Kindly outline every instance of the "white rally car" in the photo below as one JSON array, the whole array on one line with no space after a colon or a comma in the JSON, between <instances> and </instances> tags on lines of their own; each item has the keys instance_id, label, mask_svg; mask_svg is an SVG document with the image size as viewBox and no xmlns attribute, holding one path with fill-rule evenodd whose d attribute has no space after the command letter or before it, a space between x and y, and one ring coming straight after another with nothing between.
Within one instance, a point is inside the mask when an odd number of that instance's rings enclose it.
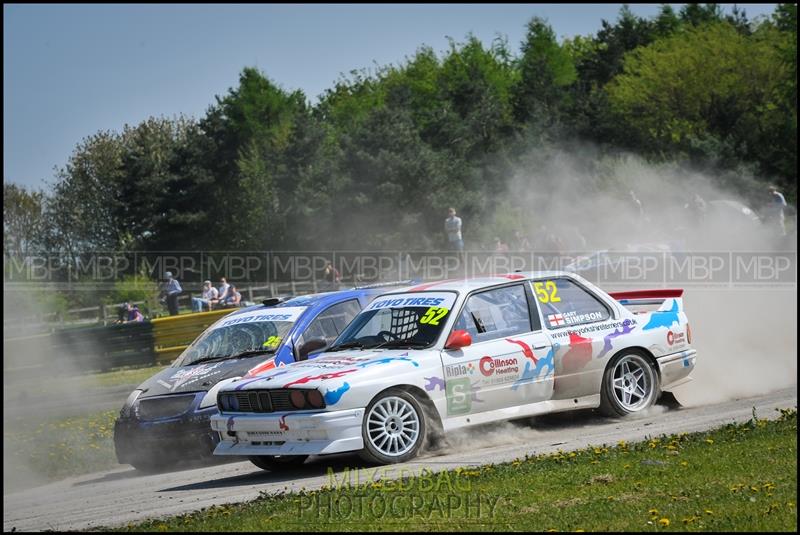
<instances>
[{"instance_id":1,"label":"white rally car","mask_svg":"<svg viewBox=\"0 0 800 535\"><path fill-rule=\"evenodd\" d=\"M661 393L687 381L696 361L680 290L648 290L607 294L577 275L565 272L538 272L430 283L379 296L354 319L326 352L312 360L273 369L258 377L240 380L221 389L217 399L220 414L212 417L212 428L222 435L214 454L248 456L259 468L274 469L304 461L308 455L357 451L370 462L395 463L413 458L428 438L462 427L572 409L599 407L606 415L619 416L642 411L654 404Z\"/></svg>"}]
</instances>

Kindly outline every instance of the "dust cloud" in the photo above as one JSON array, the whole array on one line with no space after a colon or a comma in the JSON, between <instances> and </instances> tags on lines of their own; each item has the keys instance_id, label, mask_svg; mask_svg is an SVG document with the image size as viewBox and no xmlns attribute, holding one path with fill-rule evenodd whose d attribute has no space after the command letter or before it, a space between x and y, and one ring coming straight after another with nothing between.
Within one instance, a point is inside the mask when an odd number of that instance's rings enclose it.
<instances>
[{"instance_id":1,"label":"dust cloud","mask_svg":"<svg viewBox=\"0 0 800 535\"><path fill-rule=\"evenodd\" d=\"M47 457L88 444L87 438L80 440L78 431L70 434L70 444L63 443L61 449L54 448L66 436L56 437L48 431L56 420L95 414L99 411L122 408L126 393L117 402L115 394L98 404L97 391L87 388L86 378L76 364L83 355L70 354L62 347L54 348L50 334L54 328L53 318L45 302L48 289L27 287L23 289L3 290L3 415L4 429L3 452L3 480L4 494L44 484L52 479L51 472L57 471L59 459ZM99 352L98 348L83 344L82 351Z\"/></svg>"},{"instance_id":2,"label":"dust cloud","mask_svg":"<svg viewBox=\"0 0 800 535\"><path fill-rule=\"evenodd\" d=\"M693 381L677 388L673 392L680 403L686 407L756 396L797 385L797 291L763 288L726 290L694 289L686 293L684 301L692 330L693 346L698 350L696 367L692 374Z\"/></svg>"},{"instance_id":3,"label":"dust cloud","mask_svg":"<svg viewBox=\"0 0 800 535\"><path fill-rule=\"evenodd\" d=\"M757 281L722 284L699 277L687 283L671 280L668 274L658 284L642 280L640 288L663 287L684 287L684 305L692 331L693 345L699 351L692 382L675 390L676 399L684 405L706 404L762 394L796 385L797 349L796 218L789 207L783 229L776 218L769 218L769 192L766 184L744 171L699 170L680 164L652 164L634 155L601 156L595 147L580 144L568 150L531 151L527 167L516 170L505 206L529 206L518 226L530 238L534 248L563 251L663 252L668 258L683 254L712 254L725 259L727 253L760 254L767 258L777 253L794 261L781 284ZM606 290L616 289L601 279L596 281ZM624 280L627 289L636 286L636 281Z\"/></svg>"}]
</instances>

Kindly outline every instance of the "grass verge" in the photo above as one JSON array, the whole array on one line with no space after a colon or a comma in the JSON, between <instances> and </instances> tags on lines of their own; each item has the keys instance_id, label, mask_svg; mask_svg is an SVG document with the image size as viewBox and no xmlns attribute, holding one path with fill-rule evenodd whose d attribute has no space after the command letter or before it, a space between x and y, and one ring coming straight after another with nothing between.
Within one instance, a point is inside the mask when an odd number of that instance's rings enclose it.
<instances>
[{"instance_id":1,"label":"grass verge","mask_svg":"<svg viewBox=\"0 0 800 535\"><path fill-rule=\"evenodd\" d=\"M129 525L120 530L143 531L356 531L365 530L440 531L485 530L568 531L795 531L797 526L797 410L782 410L778 420L753 420L744 424L731 424L709 432L663 436L634 444L619 444L524 458L512 462L356 485L352 469L348 476L330 474L332 484L324 490L266 496L248 503L212 507L194 513Z\"/></svg>"},{"instance_id":2,"label":"grass verge","mask_svg":"<svg viewBox=\"0 0 800 535\"><path fill-rule=\"evenodd\" d=\"M3 436L4 460L4 492L12 492L31 486L69 477L118 467L113 444L113 426L119 410L111 410L80 417L33 422L21 418L5 424Z\"/></svg>"}]
</instances>

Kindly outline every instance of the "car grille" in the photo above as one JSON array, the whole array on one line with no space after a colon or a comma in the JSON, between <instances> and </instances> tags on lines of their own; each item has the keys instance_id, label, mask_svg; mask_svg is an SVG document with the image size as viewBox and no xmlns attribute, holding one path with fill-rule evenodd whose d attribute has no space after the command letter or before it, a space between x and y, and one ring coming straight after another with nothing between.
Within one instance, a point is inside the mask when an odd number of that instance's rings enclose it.
<instances>
[{"instance_id":1,"label":"car grille","mask_svg":"<svg viewBox=\"0 0 800 535\"><path fill-rule=\"evenodd\" d=\"M320 409L325 407L324 401L321 407L306 406L300 409L296 408L290 401L290 393L301 389L274 389L272 390L253 390L230 392L223 392L218 395L218 406L221 412L245 412L264 413L316 409Z\"/></svg>"},{"instance_id":2,"label":"car grille","mask_svg":"<svg viewBox=\"0 0 800 535\"><path fill-rule=\"evenodd\" d=\"M138 408L137 412L140 419L145 420L149 420L166 418L178 416L184 413L191 407L192 403L195 398L195 393L188 395L177 395L160 397L140 400L138 404Z\"/></svg>"}]
</instances>

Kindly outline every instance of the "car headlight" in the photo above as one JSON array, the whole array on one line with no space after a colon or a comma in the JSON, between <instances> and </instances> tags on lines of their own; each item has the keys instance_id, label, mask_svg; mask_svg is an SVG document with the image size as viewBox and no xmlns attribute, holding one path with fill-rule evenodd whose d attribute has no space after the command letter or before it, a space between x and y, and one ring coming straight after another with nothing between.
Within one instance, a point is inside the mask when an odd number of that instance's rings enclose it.
<instances>
[{"instance_id":1,"label":"car headlight","mask_svg":"<svg viewBox=\"0 0 800 535\"><path fill-rule=\"evenodd\" d=\"M217 394L221 387L231 383L240 378L238 376L233 378L229 378L219 382L210 389L203 398L200 404L199 409L204 409L213 406L217 406Z\"/></svg>"},{"instance_id":2,"label":"car headlight","mask_svg":"<svg viewBox=\"0 0 800 535\"><path fill-rule=\"evenodd\" d=\"M135 403L138 398L143 392L143 390L137 390L132 391L126 400L120 413L120 417L128 417L131 415L131 411Z\"/></svg>"}]
</instances>

